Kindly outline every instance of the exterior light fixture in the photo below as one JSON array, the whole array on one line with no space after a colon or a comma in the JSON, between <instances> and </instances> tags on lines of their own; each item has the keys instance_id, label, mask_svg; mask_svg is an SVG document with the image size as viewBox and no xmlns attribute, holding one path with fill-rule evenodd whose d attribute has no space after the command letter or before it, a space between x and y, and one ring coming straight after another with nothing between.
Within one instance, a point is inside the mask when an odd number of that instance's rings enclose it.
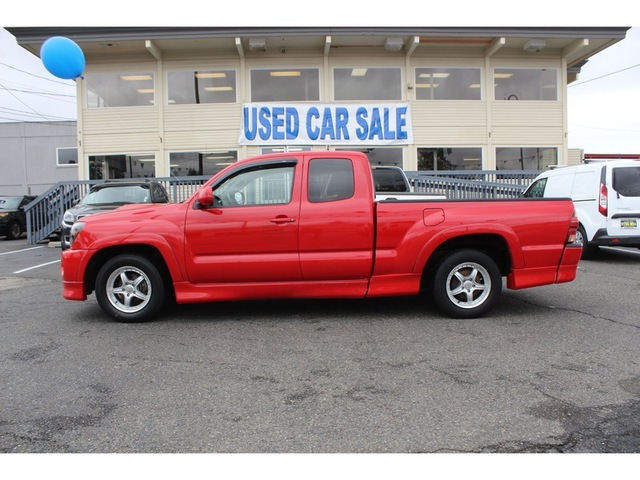
<instances>
[{"instance_id":1,"label":"exterior light fixture","mask_svg":"<svg viewBox=\"0 0 640 480\"><path fill-rule=\"evenodd\" d=\"M385 44L384 46L386 50L393 51L398 51L402 49L404 44L404 42L402 38L388 38L385 40Z\"/></svg>"},{"instance_id":2,"label":"exterior light fixture","mask_svg":"<svg viewBox=\"0 0 640 480\"><path fill-rule=\"evenodd\" d=\"M546 41L542 39L532 39L528 41L523 45L523 50L530 53L539 52L546 47Z\"/></svg>"},{"instance_id":3,"label":"exterior light fixture","mask_svg":"<svg viewBox=\"0 0 640 480\"><path fill-rule=\"evenodd\" d=\"M249 41L249 49L252 51L259 51L266 52L266 39L264 38L250 38Z\"/></svg>"}]
</instances>

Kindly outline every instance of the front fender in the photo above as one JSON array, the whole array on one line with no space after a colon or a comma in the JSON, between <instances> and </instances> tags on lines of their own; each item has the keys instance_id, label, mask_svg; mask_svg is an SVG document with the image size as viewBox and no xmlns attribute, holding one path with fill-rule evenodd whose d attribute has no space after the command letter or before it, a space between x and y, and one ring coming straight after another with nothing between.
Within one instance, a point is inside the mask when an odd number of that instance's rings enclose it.
<instances>
[{"instance_id":1,"label":"front fender","mask_svg":"<svg viewBox=\"0 0 640 480\"><path fill-rule=\"evenodd\" d=\"M186 277L184 266L180 261L176 253L181 251L182 245L177 246L173 245L163 236L155 233L144 232L132 233L124 235L113 235L96 239L86 248L95 254L100 251L111 248L126 248L127 245L132 246L147 246L155 248L162 256L172 278L172 282L184 281Z\"/></svg>"}]
</instances>

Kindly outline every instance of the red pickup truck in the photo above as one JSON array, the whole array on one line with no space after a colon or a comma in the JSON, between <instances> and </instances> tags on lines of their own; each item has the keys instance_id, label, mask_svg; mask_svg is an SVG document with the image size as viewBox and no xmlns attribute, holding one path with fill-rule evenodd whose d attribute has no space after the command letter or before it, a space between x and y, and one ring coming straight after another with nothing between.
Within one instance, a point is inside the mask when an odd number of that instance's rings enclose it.
<instances>
[{"instance_id":1,"label":"red pickup truck","mask_svg":"<svg viewBox=\"0 0 640 480\"><path fill-rule=\"evenodd\" d=\"M73 225L71 248L62 252L63 297L83 301L94 290L100 307L117 321L132 322L148 320L159 312L168 297L180 303L257 299L294 298L353 298L429 294L444 313L457 318L481 317L493 307L501 293L503 276L509 289L517 289L574 280L582 248L575 240L578 222L571 199L526 199L470 201L434 200L376 201L370 165L366 156L357 152L305 152L255 157L237 162L215 176L183 203L131 205L106 213L89 216Z\"/></svg>"}]
</instances>

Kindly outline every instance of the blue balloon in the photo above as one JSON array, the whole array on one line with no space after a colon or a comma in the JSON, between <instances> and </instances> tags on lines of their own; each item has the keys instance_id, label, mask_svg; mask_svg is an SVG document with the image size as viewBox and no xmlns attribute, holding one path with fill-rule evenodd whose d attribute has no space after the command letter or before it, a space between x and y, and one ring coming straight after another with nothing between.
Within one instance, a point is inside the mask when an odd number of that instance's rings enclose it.
<instances>
[{"instance_id":1,"label":"blue balloon","mask_svg":"<svg viewBox=\"0 0 640 480\"><path fill-rule=\"evenodd\" d=\"M40 51L40 56L45 67L51 74L59 78L66 79L74 79L78 77L83 73L85 65L85 58L82 49L73 41L65 37L57 37L48 38L43 44Z\"/></svg>"}]
</instances>

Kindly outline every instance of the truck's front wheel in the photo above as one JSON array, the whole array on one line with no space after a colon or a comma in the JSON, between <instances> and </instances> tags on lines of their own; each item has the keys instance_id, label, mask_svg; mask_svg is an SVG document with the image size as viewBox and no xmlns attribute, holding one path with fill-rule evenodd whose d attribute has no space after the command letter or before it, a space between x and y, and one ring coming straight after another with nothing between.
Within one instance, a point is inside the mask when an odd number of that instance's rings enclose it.
<instances>
[{"instance_id":1,"label":"truck's front wheel","mask_svg":"<svg viewBox=\"0 0 640 480\"><path fill-rule=\"evenodd\" d=\"M137 255L119 255L106 262L100 269L96 278L96 298L101 308L114 319L121 322L142 322L150 319L159 311L164 302L164 285L159 271L153 263L145 257Z\"/></svg>"},{"instance_id":2,"label":"truck's front wheel","mask_svg":"<svg viewBox=\"0 0 640 480\"><path fill-rule=\"evenodd\" d=\"M434 300L443 312L456 318L475 318L483 315L493 308L502 290L502 281L500 271L493 259L480 251L472 250L460 250L449 255L439 264L434 277L433 288Z\"/></svg>"}]
</instances>

